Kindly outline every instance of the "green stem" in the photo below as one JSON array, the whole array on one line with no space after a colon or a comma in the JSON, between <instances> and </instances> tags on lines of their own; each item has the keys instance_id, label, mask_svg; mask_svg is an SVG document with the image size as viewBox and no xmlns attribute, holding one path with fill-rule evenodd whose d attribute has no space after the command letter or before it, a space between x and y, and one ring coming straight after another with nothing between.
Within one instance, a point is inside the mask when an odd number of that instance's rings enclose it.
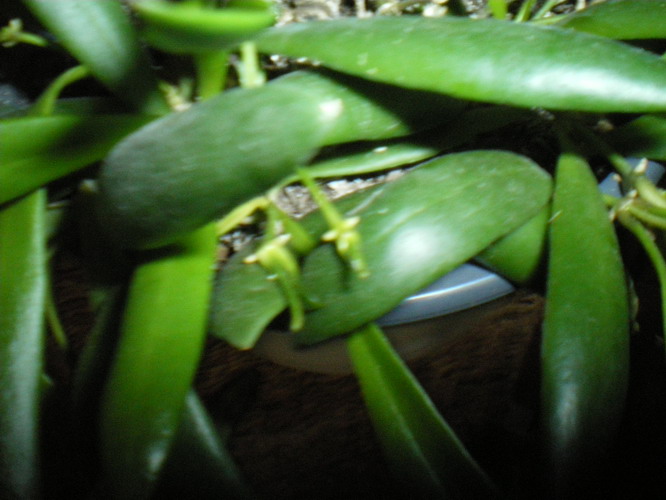
<instances>
[{"instance_id":1,"label":"green stem","mask_svg":"<svg viewBox=\"0 0 666 500\"><path fill-rule=\"evenodd\" d=\"M651 226L666 230L666 218L656 215L633 204L628 204L626 209L632 216L641 221Z\"/></svg>"},{"instance_id":2,"label":"green stem","mask_svg":"<svg viewBox=\"0 0 666 500\"><path fill-rule=\"evenodd\" d=\"M489 0L488 3L492 14L494 18L502 20L506 19L508 12L506 0Z\"/></svg>"},{"instance_id":3,"label":"green stem","mask_svg":"<svg viewBox=\"0 0 666 500\"><path fill-rule=\"evenodd\" d=\"M299 168L297 173L302 183L307 189L316 204L320 209L329 226L333 228L343 225L344 219L326 196L310 174L305 168Z\"/></svg>"},{"instance_id":4,"label":"green stem","mask_svg":"<svg viewBox=\"0 0 666 500\"><path fill-rule=\"evenodd\" d=\"M68 346L67 336L60 320L54 300L53 294L50 291L47 295L45 307L46 313L46 319L53 337L60 349L65 350Z\"/></svg>"},{"instance_id":5,"label":"green stem","mask_svg":"<svg viewBox=\"0 0 666 500\"><path fill-rule=\"evenodd\" d=\"M666 262L650 231L631 215L621 211L618 215L619 221L636 237L643 247L651 262L655 270L660 286L662 317L663 328L666 330Z\"/></svg>"},{"instance_id":6,"label":"green stem","mask_svg":"<svg viewBox=\"0 0 666 500\"><path fill-rule=\"evenodd\" d=\"M254 42L243 42L240 47L241 60L238 66L240 85L243 88L254 88L262 86L266 81L266 77L260 67L258 54L256 46Z\"/></svg>"},{"instance_id":7,"label":"green stem","mask_svg":"<svg viewBox=\"0 0 666 500\"><path fill-rule=\"evenodd\" d=\"M289 240L289 235L285 234L277 235L270 230L264 237L264 241L256 252L243 260L247 264L258 263L274 276L279 284L289 308L290 314L290 330L295 331L302 329L304 322L304 305L299 263L287 247Z\"/></svg>"},{"instance_id":8,"label":"green stem","mask_svg":"<svg viewBox=\"0 0 666 500\"><path fill-rule=\"evenodd\" d=\"M359 217L343 218L331 201L327 198L309 173L306 168L298 168L297 173L303 184L308 190L322 213L330 228L322 237L322 241L334 241L339 255L348 262L352 270L362 278L369 277L369 271L361 247L360 235L355 229L360 221Z\"/></svg>"},{"instance_id":9,"label":"green stem","mask_svg":"<svg viewBox=\"0 0 666 500\"><path fill-rule=\"evenodd\" d=\"M642 175L640 174L634 176L634 185L640 197L644 200L658 208L666 209L666 199L665 199L662 191L658 188L648 179Z\"/></svg>"},{"instance_id":10,"label":"green stem","mask_svg":"<svg viewBox=\"0 0 666 500\"><path fill-rule=\"evenodd\" d=\"M199 53L194 56L194 61L197 73L197 94L202 101L216 95L224 89L228 68L229 52L225 51L216 51L214 52Z\"/></svg>"},{"instance_id":11,"label":"green stem","mask_svg":"<svg viewBox=\"0 0 666 500\"><path fill-rule=\"evenodd\" d=\"M33 116L47 116L52 114L57 100L59 96L65 87L90 76L90 71L84 66L80 65L69 69L59 75L39 97L31 109L29 114Z\"/></svg>"},{"instance_id":12,"label":"green stem","mask_svg":"<svg viewBox=\"0 0 666 500\"><path fill-rule=\"evenodd\" d=\"M634 176L633 168L631 164L625 159L625 157L616 152L610 150L610 147L607 151L607 158L611 164L615 169L623 178L628 179Z\"/></svg>"},{"instance_id":13,"label":"green stem","mask_svg":"<svg viewBox=\"0 0 666 500\"><path fill-rule=\"evenodd\" d=\"M317 242L303 227L298 221L293 219L274 204L272 203L266 207L266 212L268 216L268 223L270 230L279 229L279 231L275 231L274 237L280 234L289 234L289 246L299 255L305 255L311 251L317 246Z\"/></svg>"},{"instance_id":14,"label":"green stem","mask_svg":"<svg viewBox=\"0 0 666 500\"><path fill-rule=\"evenodd\" d=\"M517 22L524 22L529 20L531 11L536 1L537 0L524 0L521 5L514 19Z\"/></svg>"},{"instance_id":15,"label":"green stem","mask_svg":"<svg viewBox=\"0 0 666 500\"><path fill-rule=\"evenodd\" d=\"M628 162L624 156L613 150L610 146L584 126L575 120L571 120L564 118L564 127L570 127L573 137L579 137L589 144L592 149L604 156L620 175L625 179L630 179L635 176L634 167Z\"/></svg>"},{"instance_id":16,"label":"green stem","mask_svg":"<svg viewBox=\"0 0 666 500\"><path fill-rule=\"evenodd\" d=\"M258 196L238 206L217 222L216 223L216 231L219 236L225 235L240 225L254 213L255 211L265 209L271 202L264 196Z\"/></svg>"},{"instance_id":17,"label":"green stem","mask_svg":"<svg viewBox=\"0 0 666 500\"><path fill-rule=\"evenodd\" d=\"M534 14L533 19L537 20L543 18L556 6L564 2L564 0L549 0L544 3L542 7Z\"/></svg>"},{"instance_id":18,"label":"green stem","mask_svg":"<svg viewBox=\"0 0 666 500\"><path fill-rule=\"evenodd\" d=\"M289 327L290 331L295 332L299 331L303 328L305 320L304 302L302 297L300 281L295 281L293 276L283 268L278 266L273 270L276 276L281 285L281 289L284 295L288 305L290 320Z\"/></svg>"},{"instance_id":19,"label":"green stem","mask_svg":"<svg viewBox=\"0 0 666 500\"><path fill-rule=\"evenodd\" d=\"M7 26L0 29L0 44L5 47L12 47L21 43L42 47L47 47L49 44L48 40L40 36L23 31L22 19L11 19Z\"/></svg>"}]
</instances>

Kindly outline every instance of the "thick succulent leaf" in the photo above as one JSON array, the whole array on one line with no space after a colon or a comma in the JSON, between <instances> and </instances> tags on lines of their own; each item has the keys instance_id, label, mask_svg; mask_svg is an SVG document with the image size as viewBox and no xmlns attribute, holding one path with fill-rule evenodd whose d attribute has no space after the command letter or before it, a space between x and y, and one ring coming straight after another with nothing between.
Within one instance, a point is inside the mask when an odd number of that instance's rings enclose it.
<instances>
[{"instance_id":1,"label":"thick succulent leaf","mask_svg":"<svg viewBox=\"0 0 666 500\"><path fill-rule=\"evenodd\" d=\"M607 0L592 5L586 8L569 14L555 24L560 27L569 28L611 38L627 40L634 39L655 39L666 38L666 0Z\"/></svg>"},{"instance_id":2,"label":"thick succulent leaf","mask_svg":"<svg viewBox=\"0 0 666 500\"><path fill-rule=\"evenodd\" d=\"M518 284L524 284L533 279L540 269L545 257L546 236L550 214L550 207L546 206L538 214L516 230L508 234L493 244L476 257L476 261Z\"/></svg>"},{"instance_id":3,"label":"thick succulent leaf","mask_svg":"<svg viewBox=\"0 0 666 500\"><path fill-rule=\"evenodd\" d=\"M374 191L345 213L349 216L358 215L361 219L358 228L370 276L363 279L348 270L331 245L321 246L304 259L303 281L306 292L311 299L322 306L306 315L305 329L296 336L300 342L310 344L354 329L385 314L404 299L471 258L502 236L517 228L531 218L549 201L551 184L548 174L528 159L511 153L496 151L476 151L445 156L422 165L403 177Z\"/></svg>"},{"instance_id":4,"label":"thick succulent leaf","mask_svg":"<svg viewBox=\"0 0 666 500\"><path fill-rule=\"evenodd\" d=\"M103 224L120 245L132 247L153 247L167 243L210 220L223 215L236 206L260 194L307 162L321 146L357 140L369 140L399 136L443 121L459 113L461 102L428 93L414 92L387 85L377 85L359 79L339 78L326 73L296 72L275 80L261 88L232 90L193 106L189 110L159 119L128 137L116 146L107 158L100 176L100 214Z\"/></svg>"},{"instance_id":5,"label":"thick succulent leaf","mask_svg":"<svg viewBox=\"0 0 666 500\"><path fill-rule=\"evenodd\" d=\"M22 117L0 120L0 204L15 198L54 180L71 173L103 158L115 143L149 121L151 117L138 115L116 115L69 114L44 117Z\"/></svg>"},{"instance_id":6,"label":"thick succulent leaf","mask_svg":"<svg viewBox=\"0 0 666 500\"><path fill-rule=\"evenodd\" d=\"M239 349L248 349L253 347L270 321L286 307L287 303L278 283L270 278L269 272L257 263L247 264L242 261L256 248L251 246L232 256L219 273L214 289L210 315L209 330L211 334L226 341Z\"/></svg>"},{"instance_id":7,"label":"thick succulent leaf","mask_svg":"<svg viewBox=\"0 0 666 500\"><path fill-rule=\"evenodd\" d=\"M666 111L666 63L657 56L615 41L592 35L563 29L488 19L400 17L378 17L366 19L339 19L321 22L299 23L269 29L256 39L259 49L266 53L307 58L315 63L369 79L406 87L439 92L462 98L527 107L603 112Z\"/></svg>"},{"instance_id":8,"label":"thick succulent leaf","mask_svg":"<svg viewBox=\"0 0 666 500\"><path fill-rule=\"evenodd\" d=\"M542 364L541 413L551 485L559 498L574 498L571 488L577 488L580 481L586 480L613 447L614 438L623 415L628 380L629 360L629 304L626 279L617 239L595 178L585 160L570 154L563 154L558 163L553 201L553 213L550 229L547 296L541 352Z\"/></svg>"},{"instance_id":9,"label":"thick succulent leaf","mask_svg":"<svg viewBox=\"0 0 666 500\"><path fill-rule=\"evenodd\" d=\"M496 493L493 485L439 413L421 386L393 349L377 325L372 324L348 337L347 346L372 422L387 459L395 474L414 498L492 498Z\"/></svg>"},{"instance_id":10,"label":"thick succulent leaf","mask_svg":"<svg viewBox=\"0 0 666 500\"><path fill-rule=\"evenodd\" d=\"M143 35L150 44L165 51L176 53L194 53L235 48L264 28L271 26L275 20L275 12L271 4L266 2L247 2L247 8L242 3L237 6L218 9L203 7L198 3L187 2L177 3L155 0L136 1L131 5L137 12L143 22Z\"/></svg>"},{"instance_id":11,"label":"thick succulent leaf","mask_svg":"<svg viewBox=\"0 0 666 500\"><path fill-rule=\"evenodd\" d=\"M128 14L119 0L59 0L55 1L43 0L22 0L32 12L69 52L92 72L91 73L119 97L144 112L160 114L169 110L158 90L157 81L151 70L149 61L141 46L136 32Z\"/></svg>"},{"instance_id":12,"label":"thick succulent leaf","mask_svg":"<svg viewBox=\"0 0 666 500\"><path fill-rule=\"evenodd\" d=\"M36 498L39 490L39 437L38 418L40 402L40 386L43 364L43 345L44 309L46 289L46 258L44 233L45 193L41 190L0 209L0 386L2 390L0 394L0 494L6 498Z\"/></svg>"},{"instance_id":13,"label":"thick succulent leaf","mask_svg":"<svg viewBox=\"0 0 666 500\"><path fill-rule=\"evenodd\" d=\"M194 378L205 339L207 317L212 287L212 267L216 246L215 229L212 224L198 230L171 247L143 256L132 277L120 330L121 334L101 402L99 430L103 482L106 491L114 498L150 498L180 423L185 399Z\"/></svg>"},{"instance_id":14,"label":"thick succulent leaf","mask_svg":"<svg viewBox=\"0 0 666 500\"><path fill-rule=\"evenodd\" d=\"M643 115L609 133L607 137L610 143L618 150L626 156L637 157L644 157L656 160L666 160L666 117L654 115Z\"/></svg>"},{"instance_id":15,"label":"thick succulent leaf","mask_svg":"<svg viewBox=\"0 0 666 500\"><path fill-rule=\"evenodd\" d=\"M225 446L214 422L196 392L192 389L187 393L182 420L173 444L156 492L156 498L182 498L195 497L200 500L211 500L223 498L233 500L248 500L254 497L244 483L237 467Z\"/></svg>"}]
</instances>

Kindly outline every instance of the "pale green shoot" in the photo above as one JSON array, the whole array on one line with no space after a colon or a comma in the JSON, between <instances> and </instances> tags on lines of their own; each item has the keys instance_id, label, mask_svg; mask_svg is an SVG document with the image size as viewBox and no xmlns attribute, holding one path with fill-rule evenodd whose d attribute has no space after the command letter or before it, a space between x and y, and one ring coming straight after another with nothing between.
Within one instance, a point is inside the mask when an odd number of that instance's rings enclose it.
<instances>
[{"instance_id":1,"label":"pale green shoot","mask_svg":"<svg viewBox=\"0 0 666 500\"><path fill-rule=\"evenodd\" d=\"M360 221L359 217L344 218L331 201L327 198L306 169L300 168L296 171L302 183L308 190L321 211L330 228L322 237L322 241L329 242L335 242L337 252L349 265L353 271L363 278L370 275L362 252L360 235L355 229Z\"/></svg>"}]
</instances>

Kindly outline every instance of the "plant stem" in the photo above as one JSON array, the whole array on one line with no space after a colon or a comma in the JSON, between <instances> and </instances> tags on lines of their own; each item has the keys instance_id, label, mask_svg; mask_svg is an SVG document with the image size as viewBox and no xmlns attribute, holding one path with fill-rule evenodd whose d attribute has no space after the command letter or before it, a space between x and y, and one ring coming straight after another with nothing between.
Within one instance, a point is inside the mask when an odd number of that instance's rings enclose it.
<instances>
[{"instance_id":1,"label":"plant stem","mask_svg":"<svg viewBox=\"0 0 666 500\"><path fill-rule=\"evenodd\" d=\"M362 249L362 243L356 227L361 220L357 217L344 218L335 206L323 193L306 168L300 168L296 170L302 183L308 190L317 205L330 228L322 237L322 241L334 241L339 255L348 262L352 270L362 278L367 278L369 273Z\"/></svg>"},{"instance_id":2,"label":"plant stem","mask_svg":"<svg viewBox=\"0 0 666 500\"><path fill-rule=\"evenodd\" d=\"M633 233L643 247L651 262L657 275L660 287L662 318L662 328L666 331L666 262L660 250L655 241L652 233L641 223L625 211L619 211L618 218L623 226Z\"/></svg>"},{"instance_id":3,"label":"plant stem","mask_svg":"<svg viewBox=\"0 0 666 500\"><path fill-rule=\"evenodd\" d=\"M53 294L49 291L46 298L45 309L48 326L57 345L63 350L67 349L68 343L66 335L58 314L55 304Z\"/></svg>"},{"instance_id":4,"label":"plant stem","mask_svg":"<svg viewBox=\"0 0 666 500\"><path fill-rule=\"evenodd\" d=\"M244 88L254 88L262 86L266 81L266 77L259 65L259 58L256 46L253 42L245 42L240 45L241 61L238 66L239 77L240 81L240 86Z\"/></svg>"},{"instance_id":5,"label":"plant stem","mask_svg":"<svg viewBox=\"0 0 666 500\"><path fill-rule=\"evenodd\" d=\"M197 94L200 99L204 100L216 95L224 89L228 67L229 53L226 51L216 51L207 53L199 53L194 56L194 61L197 73Z\"/></svg>"},{"instance_id":6,"label":"plant stem","mask_svg":"<svg viewBox=\"0 0 666 500\"><path fill-rule=\"evenodd\" d=\"M12 47L20 43L22 43L42 47L46 47L50 44L46 39L38 35L32 33L24 32L22 21L21 19L11 19L6 27L0 29L0 44L4 47Z\"/></svg>"},{"instance_id":7,"label":"plant stem","mask_svg":"<svg viewBox=\"0 0 666 500\"><path fill-rule=\"evenodd\" d=\"M488 5L494 18L502 20L506 19L508 12L507 7L506 0L489 0Z\"/></svg>"},{"instance_id":8,"label":"plant stem","mask_svg":"<svg viewBox=\"0 0 666 500\"><path fill-rule=\"evenodd\" d=\"M564 2L564 0L549 0L544 3L542 7L534 14L533 19L537 20L542 18L546 16L554 7Z\"/></svg>"},{"instance_id":9,"label":"plant stem","mask_svg":"<svg viewBox=\"0 0 666 500\"><path fill-rule=\"evenodd\" d=\"M258 210L264 210L271 202L264 196L258 196L238 206L232 210L225 216L216 223L216 231L218 236L222 236L228 233L240 225L254 213Z\"/></svg>"},{"instance_id":10,"label":"plant stem","mask_svg":"<svg viewBox=\"0 0 666 500\"><path fill-rule=\"evenodd\" d=\"M521 5L513 21L520 22L524 22L529 20L531 11L536 1L537 0L524 0Z\"/></svg>"},{"instance_id":11,"label":"plant stem","mask_svg":"<svg viewBox=\"0 0 666 500\"><path fill-rule=\"evenodd\" d=\"M565 118L563 126L571 128L571 132L576 136L580 137L586 142L590 144L590 148L596 152L604 156L620 175L625 179L631 179L634 175L634 167L627 161L625 157L615 151L607 144L587 128L575 120ZM562 130L566 133L569 132L563 128Z\"/></svg>"},{"instance_id":12,"label":"plant stem","mask_svg":"<svg viewBox=\"0 0 666 500\"><path fill-rule=\"evenodd\" d=\"M634 175L634 185L641 198L642 198L649 203L661 209L666 209L666 200L663 195L663 192L653 184L650 180L639 174L640 175Z\"/></svg>"},{"instance_id":13,"label":"plant stem","mask_svg":"<svg viewBox=\"0 0 666 500\"><path fill-rule=\"evenodd\" d=\"M29 114L33 116L47 116L52 114L58 97L65 87L90 76L89 70L83 64L69 69L59 75L39 97L31 109Z\"/></svg>"},{"instance_id":14,"label":"plant stem","mask_svg":"<svg viewBox=\"0 0 666 500\"><path fill-rule=\"evenodd\" d=\"M643 209L639 207L634 204L628 204L626 210L633 216L637 219L654 227L661 229L666 230L666 219L658 215L653 214L648 211Z\"/></svg>"}]
</instances>

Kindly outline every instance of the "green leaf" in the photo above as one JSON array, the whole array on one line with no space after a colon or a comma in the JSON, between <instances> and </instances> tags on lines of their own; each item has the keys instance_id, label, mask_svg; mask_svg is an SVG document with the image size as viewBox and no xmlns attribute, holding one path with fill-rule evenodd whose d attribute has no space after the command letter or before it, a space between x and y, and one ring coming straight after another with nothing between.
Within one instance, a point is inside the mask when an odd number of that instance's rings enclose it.
<instances>
[{"instance_id":1,"label":"green leaf","mask_svg":"<svg viewBox=\"0 0 666 500\"><path fill-rule=\"evenodd\" d=\"M610 132L606 137L613 147L626 156L635 157L643 157L655 160L666 160L666 117L653 115L644 115Z\"/></svg>"},{"instance_id":2,"label":"green leaf","mask_svg":"<svg viewBox=\"0 0 666 500\"><path fill-rule=\"evenodd\" d=\"M247 2L247 8L240 2L237 6L218 9L205 7L197 3L188 2L176 3L157 0L140 0L132 3L132 7L139 15L144 24L142 34L151 45L168 52L179 53L193 53L234 49L263 29L272 25L275 20L275 13L272 4L268 2Z\"/></svg>"},{"instance_id":3,"label":"green leaf","mask_svg":"<svg viewBox=\"0 0 666 500\"><path fill-rule=\"evenodd\" d=\"M38 117L23 117L0 120L0 200L1 204L40 187L52 181L76 171L101 159L117 141L149 121L151 117L138 115L83 115L69 114L60 116Z\"/></svg>"},{"instance_id":4,"label":"green leaf","mask_svg":"<svg viewBox=\"0 0 666 500\"><path fill-rule=\"evenodd\" d=\"M387 313L404 299L471 258L502 236L517 228L535 215L549 201L551 185L549 175L525 157L501 151L475 151L445 156L423 164L399 179L354 200L354 204L346 207L345 216L360 216L361 221L357 228L370 276L364 279L346 272L345 267L330 245L321 246L305 258L302 278L307 297L322 306L306 314L305 329L297 334L298 342L309 344L351 331Z\"/></svg>"},{"instance_id":5,"label":"green leaf","mask_svg":"<svg viewBox=\"0 0 666 500\"><path fill-rule=\"evenodd\" d=\"M130 103L137 109L150 114L163 114L169 110L158 90L157 81L150 67L150 63L143 50L136 32L128 14L119 0L23 0L23 2L68 51L98 79L121 99Z\"/></svg>"},{"instance_id":6,"label":"green leaf","mask_svg":"<svg viewBox=\"0 0 666 500\"><path fill-rule=\"evenodd\" d=\"M666 0L606 0L594 4L565 16L554 25L561 27L573 29L611 38L624 40L641 39L662 39L666 37Z\"/></svg>"},{"instance_id":7,"label":"green leaf","mask_svg":"<svg viewBox=\"0 0 666 500\"><path fill-rule=\"evenodd\" d=\"M599 112L641 112L666 110L666 64L657 56L613 40L569 30L496 20L448 17L440 18L425 18L413 16L391 17L376 16L368 19L338 19L321 22L297 23L267 30L255 40L261 52L308 59L315 63L368 79L406 87L443 93L460 98L526 107Z\"/></svg>"},{"instance_id":8,"label":"green leaf","mask_svg":"<svg viewBox=\"0 0 666 500\"><path fill-rule=\"evenodd\" d=\"M203 347L212 282L212 267L216 245L215 228L212 223L189 235L177 244L146 256L135 271L130 287L121 327L121 337L102 399L100 429L101 457L105 487L114 498L149 498L179 426L186 395L191 386Z\"/></svg>"},{"instance_id":9,"label":"green leaf","mask_svg":"<svg viewBox=\"0 0 666 500\"><path fill-rule=\"evenodd\" d=\"M196 498L200 500L211 499L249 499L254 498L248 490L233 459L226 449L214 423L194 390L190 390L186 397L182 420L165 466L155 498Z\"/></svg>"},{"instance_id":10,"label":"green leaf","mask_svg":"<svg viewBox=\"0 0 666 500\"><path fill-rule=\"evenodd\" d=\"M100 396L103 390L119 337L119 331L126 294L126 285L117 285L108 288L104 300L97 304L95 320L88 338L79 358L74 374L71 394L73 415L77 425L81 431L82 441L96 439L96 430Z\"/></svg>"},{"instance_id":11,"label":"green leaf","mask_svg":"<svg viewBox=\"0 0 666 500\"><path fill-rule=\"evenodd\" d=\"M610 451L623 414L628 380L629 360L629 305L626 279L616 236L595 177L584 160L572 154L564 153L558 162L551 220L547 292L541 356L542 362L541 412L546 452L549 463L548 476L559 498L570 498L582 482L594 483L596 477L592 474Z\"/></svg>"},{"instance_id":12,"label":"green leaf","mask_svg":"<svg viewBox=\"0 0 666 500\"><path fill-rule=\"evenodd\" d=\"M406 490L416 498L491 498L495 493L493 485L439 413L416 379L395 352L382 332L376 325L370 324L347 338L347 346L373 425L387 459L397 478L403 482Z\"/></svg>"},{"instance_id":13,"label":"green leaf","mask_svg":"<svg viewBox=\"0 0 666 500\"><path fill-rule=\"evenodd\" d=\"M246 264L242 261L256 249L256 245L251 245L230 258L220 272L215 285L211 307L209 329L211 334L226 341L238 349L248 349L253 347L270 321L286 307L287 303L277 281L271 280L269 272L258 263Z\"/></svg>"},{"instance_id":14,"label":"green leaf","mask_svg":"<svg viewBox=\"0 0 666 500\"><path fill-rule=\"evenodd\" d=\"M38 415L41 397L44 314L46 286L46 256L44 231L45 227L45 192L41 190L0 209L0 386L2 390L0 394L0 491L5 498L36 498L39 490L39 477L38 454L39 440Z\"/></svg>"},{"instance_id":15,"label":"green leaf","mask_svg":"<svg viewBox=\"0 0 666 500\"><path fill-rule=\"evenodd\" d=\"M475 258L480 263L516 283L525 284L534 278L544 261L545 256L546 238L550 213L550 207L546 206L538 214L516 230L508 234L490 246Z\"/></svg>"},{"instance_id":16,"label":"green leaf","mask_svg":"<svg viewBox=\"0 0 666 500\"><path fill-rule=\"evenodd\" d=\"M400 136L441 123L457 115L465 105L459 101L427 93L409 91L391 86L374 84L363 80L321 72L295 72L274 80L260 88L231 90L194 105L187 111L172 114L155 121L119 143L108 155L100 175L100 213L104 226L121 246L145 248L167 244L175 238L229 212L236 206L259 195L309 161L321 146L360 140L373 140Z\"/></svg>"}]
</instances>

